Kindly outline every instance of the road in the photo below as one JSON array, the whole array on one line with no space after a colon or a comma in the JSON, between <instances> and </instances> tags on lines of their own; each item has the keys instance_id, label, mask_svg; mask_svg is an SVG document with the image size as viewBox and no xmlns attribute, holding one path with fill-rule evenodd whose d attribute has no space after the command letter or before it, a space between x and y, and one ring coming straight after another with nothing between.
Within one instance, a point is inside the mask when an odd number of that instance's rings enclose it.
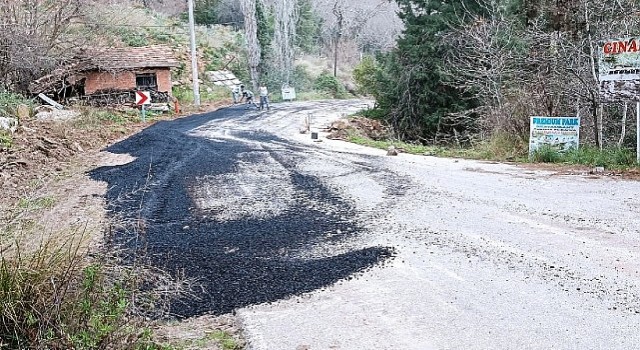
<instances>
[{"instance_id":1,"label":"road","mask_svg":"<svg viewBox=\"0 0 640 350\"><path fill-rule=\"evenodd\" d=\"M191 281L195 295L174 301L170 313L178 317L236 312L252 349L640 349L640 219L640 183L603 177L559 175L514 165L409 155L388 156L382 151L325 139L318 143L299 131L302 117L310 115L314 129L363 107L366 100L278 104L270 113L260 113L236 107L155 125L107 150L113 153L130 153L136 160L124 165L94 169L92 178L110 183L107 197L113 217L144 221L144 233L119 230L112 241L131 252L143 252L148 263Z\"/></svg>"}]
</instances>

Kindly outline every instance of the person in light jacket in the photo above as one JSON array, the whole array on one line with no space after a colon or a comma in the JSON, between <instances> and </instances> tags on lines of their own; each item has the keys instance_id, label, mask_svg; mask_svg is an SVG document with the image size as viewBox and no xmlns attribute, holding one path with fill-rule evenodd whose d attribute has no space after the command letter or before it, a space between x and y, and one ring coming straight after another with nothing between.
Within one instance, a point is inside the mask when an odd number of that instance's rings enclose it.
<instances>
[{"instance_id":1,"label":"person in light jacket","mask_svg":"<svg viewBox=\"0 0 640 350\"><path fill-rule=\"evenodd\" d=\"M240 97L241 93L240 88L238 85L234 85L231 91L232 93L233 104L236 104L240 102L241 96Z\"/></svg>"},{"instance_id":2,"label":"person in light jacket","mask_svg":"<svg viewBox=\"0 0 640 350\"><path fill-rule=\"evenodd\" d=\"M270 110L269 102L268 91L267 87L263 84L259 87L260 101L260 110L264 110L265 106L267 110Z\"/></svg>"}]
</instances>

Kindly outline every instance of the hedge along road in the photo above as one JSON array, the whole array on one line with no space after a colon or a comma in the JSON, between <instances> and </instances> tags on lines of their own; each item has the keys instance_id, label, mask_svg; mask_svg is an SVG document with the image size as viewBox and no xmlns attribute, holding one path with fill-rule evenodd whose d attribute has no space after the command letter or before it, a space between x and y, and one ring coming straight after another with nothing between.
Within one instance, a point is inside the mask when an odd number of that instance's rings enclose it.
<instances>
[{"instance_id":1,"label":"hedge along road","mask_svg":"<svg viewBox=\"0 0 640 350\"><path fill-rule=\"evenodd\" d=\"M155 125L107 150L111 152L132 154L137 159L125 165L95 169L91 176L109 183L108 200L113 216L144 220L144 234L117 232L113 241L131 254L143 250L148 263L194 282L194 296L173 301L169 312L179 317L236 312L241 320L251 349L633 349L640 343L640 280L640 221L636 218L640 205L638 182L579 176L561 176L548 172L527 170L513 165L406 155L387 157L384 152L338 141L313 142L307 134L300 134L301 119L310 114L313 129L362 107L366 101L327 101L275 105L271 112L261 113L235 107Z\"/></svg>"}]
</instances>

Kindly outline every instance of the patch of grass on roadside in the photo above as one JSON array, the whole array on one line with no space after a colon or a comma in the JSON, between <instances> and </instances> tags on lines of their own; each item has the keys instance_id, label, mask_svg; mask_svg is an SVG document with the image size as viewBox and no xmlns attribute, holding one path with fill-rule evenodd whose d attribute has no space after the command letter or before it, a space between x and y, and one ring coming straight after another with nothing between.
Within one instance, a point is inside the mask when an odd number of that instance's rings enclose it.
<instances>
[{"instance_id":1,"label":"patch of grass on roadside","mask_svg":"<svg viewBox=\"0 0 640 350\"><path fill-rule=\"evenodd\" d=\"M628 149L620 148L609 148L601 150L596 147L590 146L583 146L579 148L562 153L551 147L546 146L540 148L532 154L532 161L544 163L558 163L576 165L581 165L603 167L610 169L623 170L639 166L636 162L635 153Z\"/></svg>"},{"instance_id":2,"label":"patch of grass on roadside","mask_svg":"<svg viewBox=\"0 0 640 350\"><path fill-rule=\"evenodd\" d=\"M329 93L325 91L311 90L309 91L297 92L296 95L296 101L311 101L322 100L333 99L333 96Z\"/></svg>"},{"instance_id":3,"label":"patch of grass on roadside","mask_svg":"<svg viewBox=\"0 0 640 350\"><path fill-rule=\"evenodd\" d=\"M135 110L124 112L105 109L88 108L80 109L80 115L72 121L74 127L85 129L91 129L102 126L106 124L110 124L118 126L123 126L138 121L139 119Z\"/></svg>"},{"instance_id":4,"label":"patch of grass on roadside","mask_svg":"<svg viewBox=\"0 0 640 350\"><path fill-rule=\"evenodd\" d=\"M33 102L30 100L19 94L4 91L0 91L0 116L15 117L16 111L18 105L23 104L33 108Z\"/></svg>"},{"instance_id":5,"label":"patch of grass on roadside","mask_svg":"<svg viewBox=\"0 0 640 350\"><path fill-rule=\"evenodd\" d=\"M33 198L28 198L24 197L19 199L17 206L21 209L26 210L30 210L49 209L53 207L56 201L54 197L50 196L43 197Z\"/></svg>"},{"instance_id":6,"label":"patch of grass on roadside","mask_svg":"<svg viewBox=\"0 0 640 350\"><path fill-rule=\"evenodd\" d=\"M231 101L231 91L229 88L218 86L213 86L208 92L206 88L201 88L200 95L201 102L206 103L210 103L222 101L227 100ZM193 91L190 87L184 86L178 86L173 88L172 95L182 104L192 104L194 100L194 96Z\"/></svg>"},{"instance_id":7,"label":"patch of grass on roadside","mask_svg":"<svg viewBox=\"0 0 640 350\"><path fill-rule=\"evenodd\" d=\"M69 232L65 240L60 236L44 238L40 244L35 243L30 235L22 240L14 237L12 243L3 240L0 258L0 333L1 345L10 349L115 349L146 350L167 349L155 344L145 323L132 312L134 306L133 301L140 299L134 293L139 277L135 270L112 265L108 259L94 256L89 258L86 247L87 234L83 232Z\"/></svg>"},{"instance_id":8,"label":"patch of grass on roadside","mask_svg":"<svg viewBox=\"0 0 640 350\"><path fill-rule=\"evenodd\" d=\"M241 347L231 335L223 331L219 330L214 332L207 335L207 337L217 342L222 348L222 350L240 350Z\"/></svg>"},{"instance_id":9,"label":"patch of grass on roadside","mask_svg":"<svg viewBox=\"0 0 640 350\"><path fill-rule=\"evenodd\" d=\"M171 345L176 349L208 349L213 346L222 350L240 350L242 347L231 334L222 330L217 330L210 332L206 332L204 336L199 338L179 341Z\"/></svg>"},{"instance_id":10,"label":"patch of grass on roadside","mask_svg":"<svg viewBox=\"0 0 640 350\"><path fill-rule=\"evenodd\" d=\"M5 148L10 148L13 144L13 136L9 131L5 130L0 130L0 149Z\"/></svg>"},{"instance_id":11,"label":"patch of grass on roadside","mask_svg":"<svg viewBox=\"0 0 640 350\"><path fill-rule=\"evenodd\" d=\"M427 155L443 157L479 159L483 159L481 151L473 148L454 148L435 146L430 146L415 144L394 140L374 140L355 134L350 134L348 140L350 142L366 146L385 150L392 146L408 154L423 155Z\"/></svg>"}]
</instances>

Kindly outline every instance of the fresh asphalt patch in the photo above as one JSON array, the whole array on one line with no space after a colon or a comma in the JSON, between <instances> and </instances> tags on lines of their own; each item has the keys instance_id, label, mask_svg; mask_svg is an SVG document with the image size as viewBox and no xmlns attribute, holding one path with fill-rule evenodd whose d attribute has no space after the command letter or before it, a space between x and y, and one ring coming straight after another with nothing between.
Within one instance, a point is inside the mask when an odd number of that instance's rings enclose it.
<instances>
[{"instance_id":1,"label":"fresh asphalt patch","mask_svg":"<svg viewBox=\"0 0 640 350\"><path fill-rule=\"evenodd\" d=\"M299 146L264 132L244 132L235 140L229 139L222 142L193 135L192 130L217 119L242 116L245 111L231 108L168 122L160 122L127 139L108 148L111 153L128 153L137 159L125 165L97 168L90 173L93 179L108 182L107 202L112 217L140 223L135 230L117 229L109 239L110 249L122 249L126 262L140 259L175 276L196 281L192 296L180 298L172 302L168 314L178 317L190 317L209 313L223 314L245 306L274 301L323 288L354 275L390 258L394 250L384 247L354 248L347 243L366 230L355 220L354 205L320 179L297 171L297 165L304 155L297 151ZM228 187L238 186L238 181L232 181L240 168L252 163L264 173L276 172L271 178L286 177L287 187L254 192L253 198L234 197L235 210L247 215L233 215L226 219L216 214L225 208L200 208L193 191L207 178L230 179L227 183L217 181L216 186ZM330 250L342 244L336 255L304 256L304 251ZM265 203L283 202L289 203L263 215L251 215L265 208ZM272 181L262 181L250 188L268 188ZM226 188L211 195L235 192ZM278 147L262 147L276 140ZM266 157L272 159L271 163L259 162ZM271 179L267 176L252 180Z\"/></svg>"}]
</instances>

